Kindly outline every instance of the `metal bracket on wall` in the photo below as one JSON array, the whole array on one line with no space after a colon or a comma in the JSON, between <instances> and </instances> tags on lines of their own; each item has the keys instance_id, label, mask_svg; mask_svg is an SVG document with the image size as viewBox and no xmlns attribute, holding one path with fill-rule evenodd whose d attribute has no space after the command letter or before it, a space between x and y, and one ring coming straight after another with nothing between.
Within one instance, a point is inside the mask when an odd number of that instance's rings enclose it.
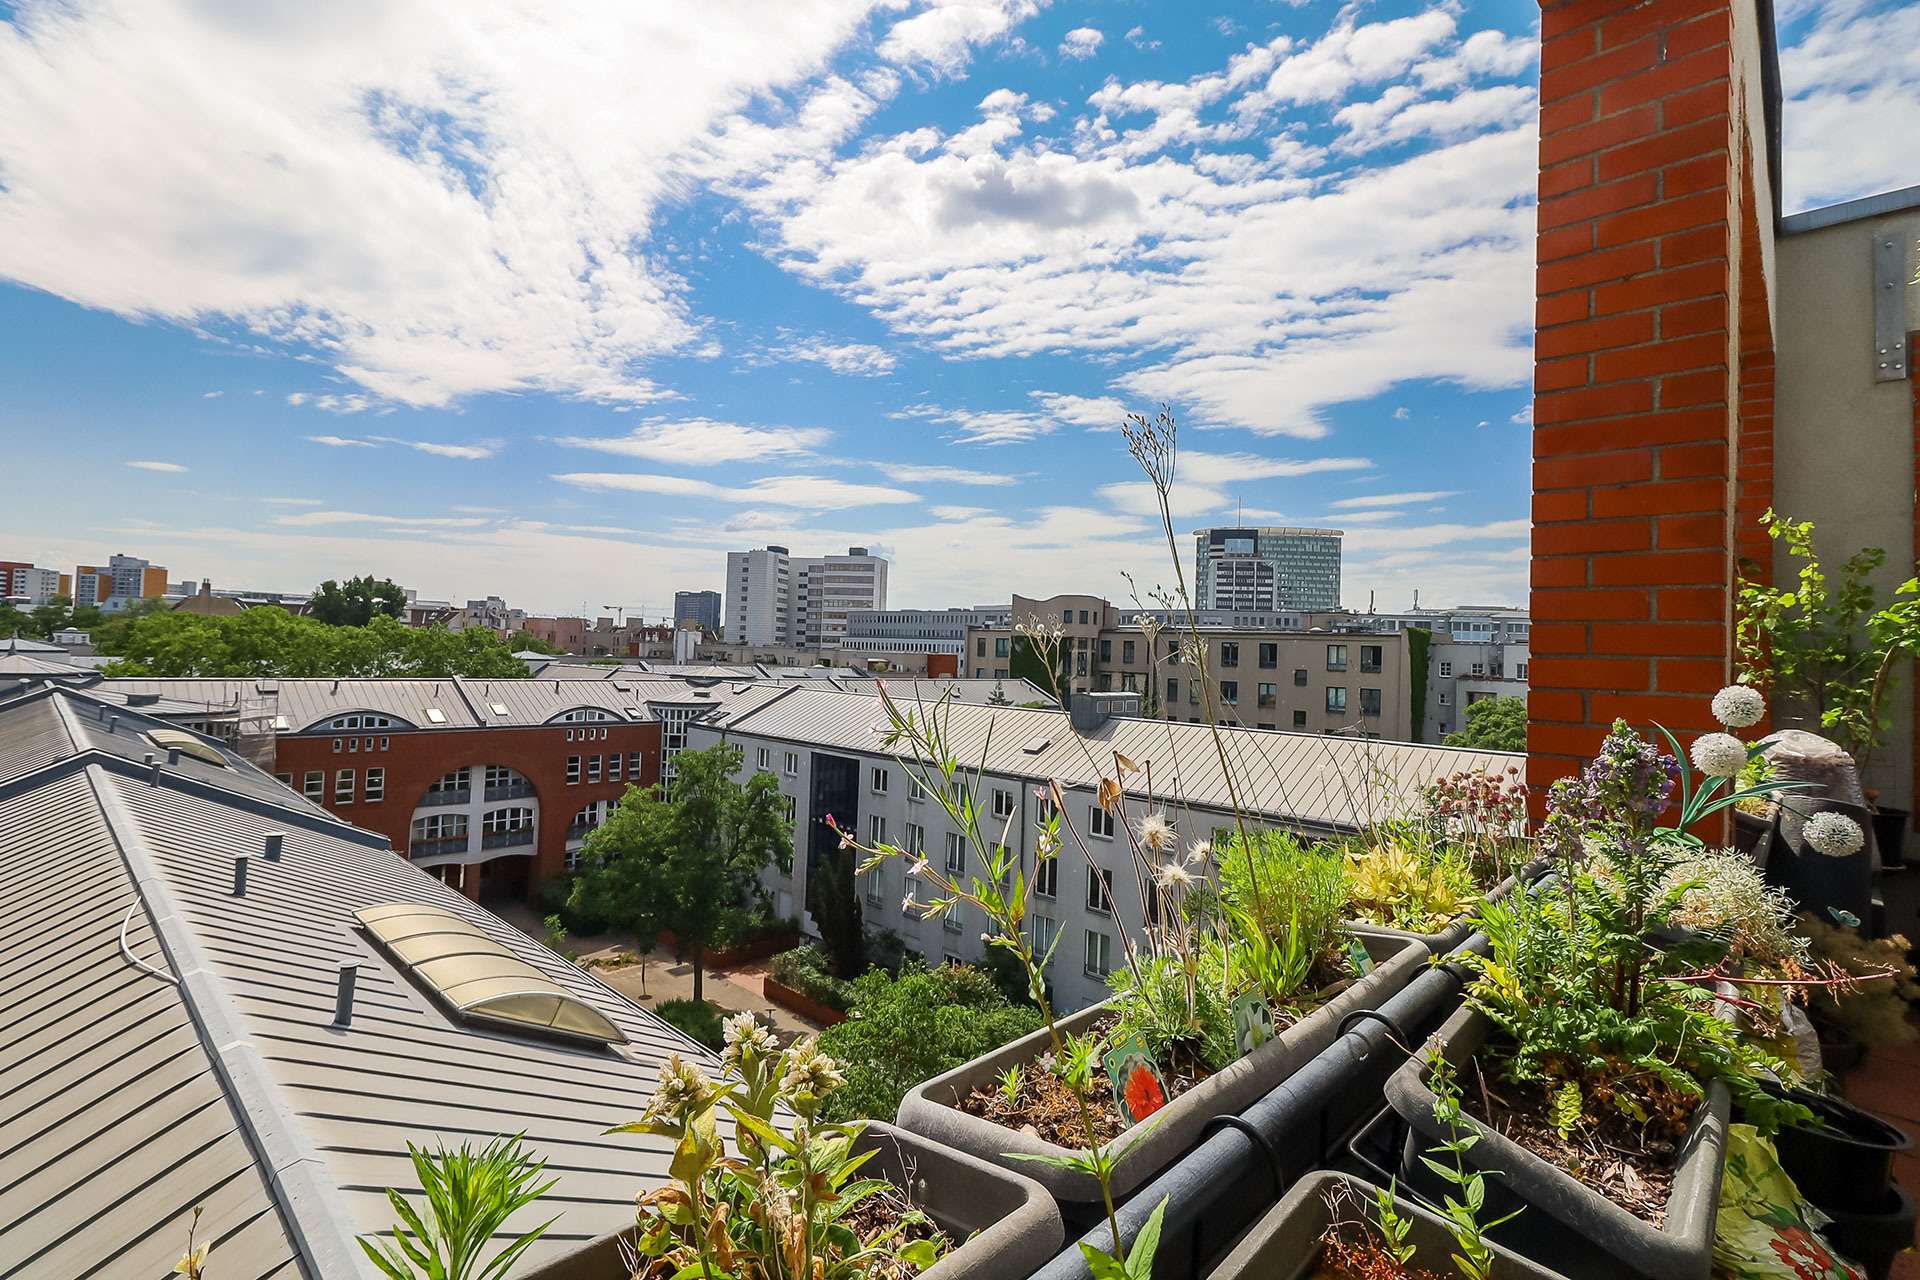
<instances>
[{"instance_id":1,"label":"metal bracket on wall","mask_svg":"<svg viewBox=\"0 0 1920 1280\"><path fill-rule=\"evenodd\" d=\"M1872 235L1875 381L1890 381L1909 377L1906 326L1906 254L1903 234L1882 230Z\"/></svg>"}]
</instances>

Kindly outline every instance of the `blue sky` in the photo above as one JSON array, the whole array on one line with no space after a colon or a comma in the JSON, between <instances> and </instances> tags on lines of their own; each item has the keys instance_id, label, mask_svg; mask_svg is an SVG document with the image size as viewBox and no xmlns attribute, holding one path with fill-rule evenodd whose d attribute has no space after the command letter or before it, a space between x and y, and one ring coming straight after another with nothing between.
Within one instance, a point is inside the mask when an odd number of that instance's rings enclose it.
<instances>
[{"instance_id":1,"label":"blue sky","mask_svg":"<svg viewBox=\"0 0 1920 1280\"><path fill-rule=\"evenodd\" d=\"M1231 521L1334 524L1347 530L1347 604L1523 600L1525 580L1537 5L1533 1L1189 4L804 0L584 9L559 26L539 7L483 3L0 3L0 425L10 462L0 486L0 557L68 565L125 550L222 584L284 590L369 570L441 598L498 593L533 611L666 610L674 589L719 587L726 549L779 542L811 554L859 542L893 557L893 604L933 606L1077 589L1125 597L1171 578L1145 493L1116 429L1121 413L1169 404L1183 424L1179 528ZM1920 65L1886 30L1912 29L1920 4L1782 4L1790 210L1909 184L1920 125Z\"/></svg>"}]
</instances>

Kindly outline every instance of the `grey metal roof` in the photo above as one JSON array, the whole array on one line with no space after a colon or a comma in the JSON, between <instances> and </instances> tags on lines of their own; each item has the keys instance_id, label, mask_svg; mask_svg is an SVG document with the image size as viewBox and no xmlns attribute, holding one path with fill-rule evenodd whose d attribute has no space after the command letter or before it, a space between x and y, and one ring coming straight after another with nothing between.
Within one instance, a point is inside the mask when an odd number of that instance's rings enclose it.
<instances>
[{"instance_id":1,"label":"grey metal roof","mask_svg":"<svg viewBox=\"0 0 1920 1280\"><path fill-rule=\"evenodd\" d=\"M1346 829L1406 811L1427 783L1468 768L1502 771L1524 763L1520 755L1335 736L1223 727L1219 735L1230 768L1223 769L1213 736L1205 725L1118 716L1078 735L1065 712L925 698L919 701L895 697L900 712L939 718L962 765L999 777L1058 781L1067 788L1091 788L1103 776L1114 776L1116 751L1147 771L1126 778L1128 794L1145 794L1147 787L1165 805L1230 812L1234 790L1247 812L1321 829ZM726 731L882 757L895 753L884 744L888 717L875 698L808 686L794 688L775 701L716 723Z\"/></svg>"},{"instance_id":2,"label":"grey metal roof","mask_svg":"<svg viewBox=\"0 0 1920 1280\"><path fill-rule=\"evenodd\" d=\"M41 677L67 680L84 681L98 679L97 673L90 668L76 665L64 659L64 655L58 658L49 658L26 652L15 653L0 648L0 677Z\"/></svg>"},{"instance_id":3,"label":"grey metal roof","mask_svg":"<svg viewBox=\"0 0 1920 1280\"><path fill-rule=\"evenodd\" d=\"M1058 705L1052 694L1024 678L921 678L881 675L868 680L846 686L849 692L877 692L876 686L883 686L889 695L906 702L951 698L966 702L987 703L998 697L1015 706L1034 701Z\"/></svg>"},{"instance_id":4,"label":"grey metal roof","mask_svg":"<svg viewBox=\"0 0 1920 1280\"><path fill-rule=\"evenodd\" d=\"M351 1236L390 1226L385 1187L413 1188L406 1145L454 1144L522 1130L560 1184L508 1230L561 1215L528 1261L549 1260L632 1221L634 1194L665 1182L670 1150L659 1140L602 1133L643 1111L666 1054L705 1052L617 993L391 852L339 823L164 774L157 784L118 757L69 745L68 764L0 785L0 830L8 831L8 858L0 862L0 1006L8 1051L0 1057L0 1246L25 1275L161 1275L181 1253L192 1205L207 1203L216 1275L367 1275ZM458 914L619 1027L629 1043L605 1049L463 1027L411 984L354 928L354 911L393 901L424 902ZM57 704L76 695L51 691L0 706L0 760L72 727ZM352 1024L332 1025L337 965L360 965ZM251 858L245 896L231 893L233 861ZM284 833L282 856L263 858L268 833Z\"/></svg>"},{"instance_id":5,"label":"grey metal roof","mask_svg":"<svg viewBox=\"0 0 1920 1280\"><path fill-rule=\"evenodd\" d=\"M20 636L16 634L0 639L0 655L30 654L39 655L65 655L67 651L59 645Z\"/></svg>"}]
</instances>

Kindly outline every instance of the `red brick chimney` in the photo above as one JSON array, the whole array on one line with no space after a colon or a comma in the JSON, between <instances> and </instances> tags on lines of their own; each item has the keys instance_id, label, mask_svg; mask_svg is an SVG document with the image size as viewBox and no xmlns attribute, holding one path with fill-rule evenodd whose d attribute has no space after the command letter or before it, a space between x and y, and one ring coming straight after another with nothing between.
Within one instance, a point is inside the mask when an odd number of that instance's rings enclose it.
<instances>
[{"instance_id":1,"label":"red brick chimney","mask_svg":"<svg viewBox=\"0 0 1920 1280\"><path fill-rule=\"evenodd\" d=\"M1754 521L1771 500L1772 358L1768 267L1774 219L1764 103L1772 88L1755 0L1569 0L1543 4L1537 283L1529 779L1536 791L1580 766L1617 715L1643 728L1656 720L1677 731L1710 727L1707 698L1732 672L1732 597L1737 555L1757 553Z\"/></svg>"}]
</instances>

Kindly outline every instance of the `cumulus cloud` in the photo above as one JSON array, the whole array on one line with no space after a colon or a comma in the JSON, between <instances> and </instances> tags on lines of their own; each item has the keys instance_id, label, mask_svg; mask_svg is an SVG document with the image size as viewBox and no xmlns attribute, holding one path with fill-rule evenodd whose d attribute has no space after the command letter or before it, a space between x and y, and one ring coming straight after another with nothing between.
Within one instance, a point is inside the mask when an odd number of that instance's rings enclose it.
<instances>
[{"instance_id":1,"label":"cumulus cloud","mask_svg":"<svg viewBox=\"0 0 1920 1280\"><path fill-rule=\"evenodd\" d=\"M1788 213L1902 187L1914 181L1913 137L1920 136L1920 59L1915 59L1912 40L1888 37L1895 30L1911 31L1919 14L1913 4L1878 0L1839 0L1811 8L1811 20L1800 39L1781 48L1783 161L1783 204Z\"/></svg>"},{"instance_id":2,"label":"cumulus cloud","mask_svg":"<svg viewBox=\"0 0 1920 1280\"><path fill-rule=\"evenodd\" d=\"M790 475L766 477L733 487L687 477L640 473L571 473L555 474L552 479L578 488L604 492L646 493L703 499L740 505L758 503L815 510L834 510L875 505L920 502L920 494L892 487L848 482L815 475Z\"/></svg>"},{"instance_id":3,"label":"cumulus cloud","mask_svg":"<svg viewBox=\"0 0 1920 1280\"><path fill-rule=\"evenodd\" d=\"M822 339L807 339L793 342L772 352L773 358L818 364L839 373L870 377L883 375L893 370L897 362L893 353L876 345L854 342L837 343Z\"/></svg>"},{"instance_id":4,"label":"cumulus cloud","mask_svg":"<svg viewBox=\"0 0 1920 1280\"><path fill-rule=\"evenodd\" d=\"M832 433L824 428L761 427L699 418L649 421L620 437L564 436L554 441L559 445L660 462L688 465L705 465L807 455L826 444Z\"/></svg>"},{"instance_id":5,"label":"cumulus cloud","mask_svg":"<svg viewBox=\"0 0 1920 1280\"><path fill-rule=\"evenodd\" d=\"M1104 34L1097 29L1089 27L1078 27L1067 32L1059 47L1059 53L1064 57L1075 60L1083 60L1093 57L1098 51L1104 40Z\"/></svg>"},{"instance_id":6,"label":"cumulus cloud","mask_svg":"<svg viewBox=\"0 0 1920 1280\"><path fill-rule=\"evenodd\" d=\"M965 64L973 48L1000 40L1018 23L1036 14L1042 6L1039 0L939 0L926 9L893 25L879 45L879 53L890 61L947 75L957 73Z\"/></svg>"}]
</instances>

